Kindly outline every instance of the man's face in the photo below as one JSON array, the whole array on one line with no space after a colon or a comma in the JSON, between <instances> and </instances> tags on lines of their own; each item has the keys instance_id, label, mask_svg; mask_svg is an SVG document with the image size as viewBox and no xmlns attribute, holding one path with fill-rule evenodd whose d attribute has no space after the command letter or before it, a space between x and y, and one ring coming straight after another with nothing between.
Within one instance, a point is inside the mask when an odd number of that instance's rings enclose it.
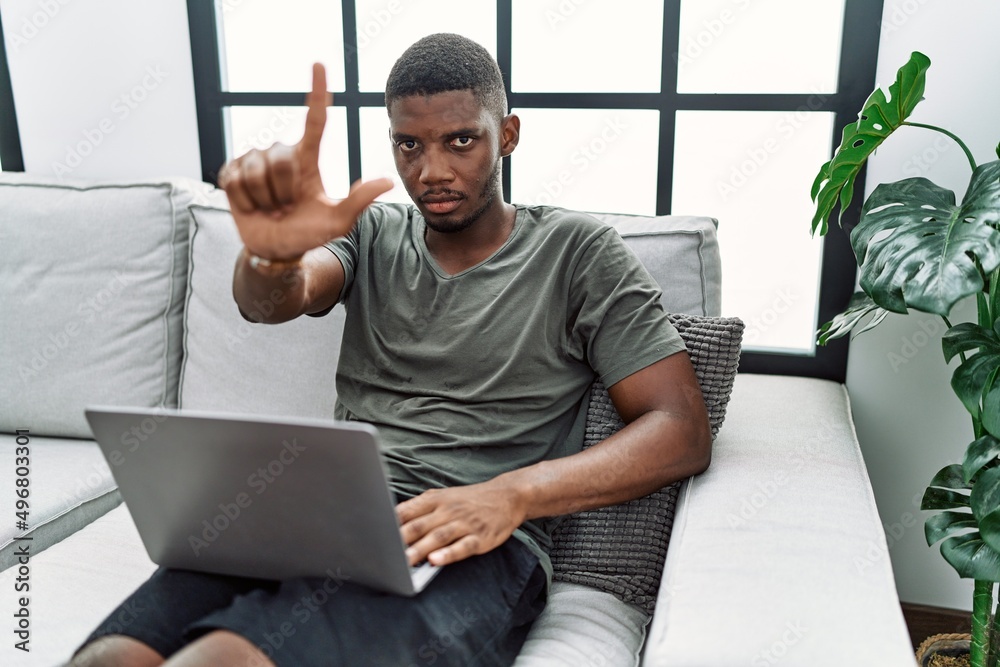
<instances>
[{"instance_id":1,"label":"man's face","mask_svg":"<svg viewBox=\"0 0 1000 667\"><path fill-rule=\"evenodd\" d=\"M516 143L516 127L513 134L508 126L513 117L509 116L501 123L479 103L471 90L440 93L428 96L409 96L395 100L389 110L392 147L397 170L408 193L432 230L445 233L461 231L469 227L497 202L500 194L501 157L510 153Z\"/></svg>"}]
</instances>

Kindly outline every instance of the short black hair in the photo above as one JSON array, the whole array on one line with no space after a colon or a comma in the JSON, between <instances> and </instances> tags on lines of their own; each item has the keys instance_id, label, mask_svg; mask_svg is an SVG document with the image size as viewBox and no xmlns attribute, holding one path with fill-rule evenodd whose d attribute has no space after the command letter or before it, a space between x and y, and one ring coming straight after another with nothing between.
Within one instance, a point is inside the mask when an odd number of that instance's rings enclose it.
<instances>
[{"instance_id":1,"label":"short black hair","mask_svg":"<svg viewBox=\"0 0 1000 667\"><path fill-rule=\"evenodd\" d=\"M386 84L385 97L387 110L396 99L416 95L429 95L452 91L471 90L484 109L489 110L499 121L508 114L507 99L502 74L496 61L484 47L474 41L460 35L449 33L438 33L422 38L408 48L395 63L391 70Z\"/></svg>"}]
</instances>

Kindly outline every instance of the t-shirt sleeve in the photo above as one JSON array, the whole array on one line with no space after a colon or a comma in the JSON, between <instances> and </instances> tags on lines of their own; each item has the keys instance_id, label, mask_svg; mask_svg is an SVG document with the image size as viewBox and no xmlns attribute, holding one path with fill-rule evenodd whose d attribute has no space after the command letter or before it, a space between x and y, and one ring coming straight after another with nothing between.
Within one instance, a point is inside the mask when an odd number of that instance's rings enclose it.
<instances>
[{"instance_id":1,"label":"t-shirt sleeve","mask_svg":"<svg viewBox=\"0 0 1000 667\"><path fill-rule=\"evenodd\" d=\"M614 229L609 227L593 240L583 251L573 270L570 286L570 345L574 352L584 357L607 388L630 375L660 360L686 349L680 336L667 317L660 302L661 290L637 257Z\"/></svg>"},{"instance_id":2,"label":"t-shirt sleeve","mask_svg":"<svg viewBox=\"0 0 1000 667\"><path fill-rule=\"evenodd\" d=\"M323 245L341 262L345 276L344 285L336 303L342 303L346 300L354 281L359 253L361 234L361 227L367 216L363 213L351 231L345 236L329 241ZM308 315L320 318L329 313L333 306Z\"/></svg>"},{"instance_id":3,"label":"t-shirt sleeve","mask_svg":"<svg viewBox=\"0 0 1000 667\"><path fill-rule=\"evenodd\" d=\"M359 254L361 229L366 217L362 216L358 222L346 236L335 239L324 244L340 261L343 267L345 275L344 285L338 298L338 303L343 303L347 297L353 284Z\"/></svg>"}]
</instances>

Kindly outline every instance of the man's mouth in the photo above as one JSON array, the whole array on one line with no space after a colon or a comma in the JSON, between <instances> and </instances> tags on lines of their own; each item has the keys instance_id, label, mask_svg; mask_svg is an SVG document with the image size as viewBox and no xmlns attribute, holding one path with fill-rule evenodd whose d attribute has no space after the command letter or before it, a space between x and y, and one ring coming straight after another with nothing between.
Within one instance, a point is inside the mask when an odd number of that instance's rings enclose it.
<instances>
[{"instance_id":1,"label":"man's mouth","mask_svg":"<svg viewBox=\"0 0 1000 667\"><path fill-rule=\"evenodd\" d=\"M445 195L427 195L421 198L421 201L427 209L432 213L441 215L449 213L458 208L463 200L463 197L451 194Z\"/></svg>"}]
</instances>

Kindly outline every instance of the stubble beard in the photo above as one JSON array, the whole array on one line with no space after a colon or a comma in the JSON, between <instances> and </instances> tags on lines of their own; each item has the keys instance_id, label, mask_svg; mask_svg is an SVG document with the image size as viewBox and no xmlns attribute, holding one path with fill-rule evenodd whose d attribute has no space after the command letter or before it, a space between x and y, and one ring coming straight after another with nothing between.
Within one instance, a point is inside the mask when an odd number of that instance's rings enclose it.
<instances>
[{"instance_id":1,"label":"stubble beard","mask_svg":"<svg viewBox=\"0 0 1000 667\"><path fill-rule=\"evenodd\" d=\"M435 222L425 218L425 225L435 232L448 234L461 232L471 227L495 202L502 172L502 161L498 159L495 167L479 196L485 198L484 203L476 210L455 222Z\"/></svg>"}]
</instances>

